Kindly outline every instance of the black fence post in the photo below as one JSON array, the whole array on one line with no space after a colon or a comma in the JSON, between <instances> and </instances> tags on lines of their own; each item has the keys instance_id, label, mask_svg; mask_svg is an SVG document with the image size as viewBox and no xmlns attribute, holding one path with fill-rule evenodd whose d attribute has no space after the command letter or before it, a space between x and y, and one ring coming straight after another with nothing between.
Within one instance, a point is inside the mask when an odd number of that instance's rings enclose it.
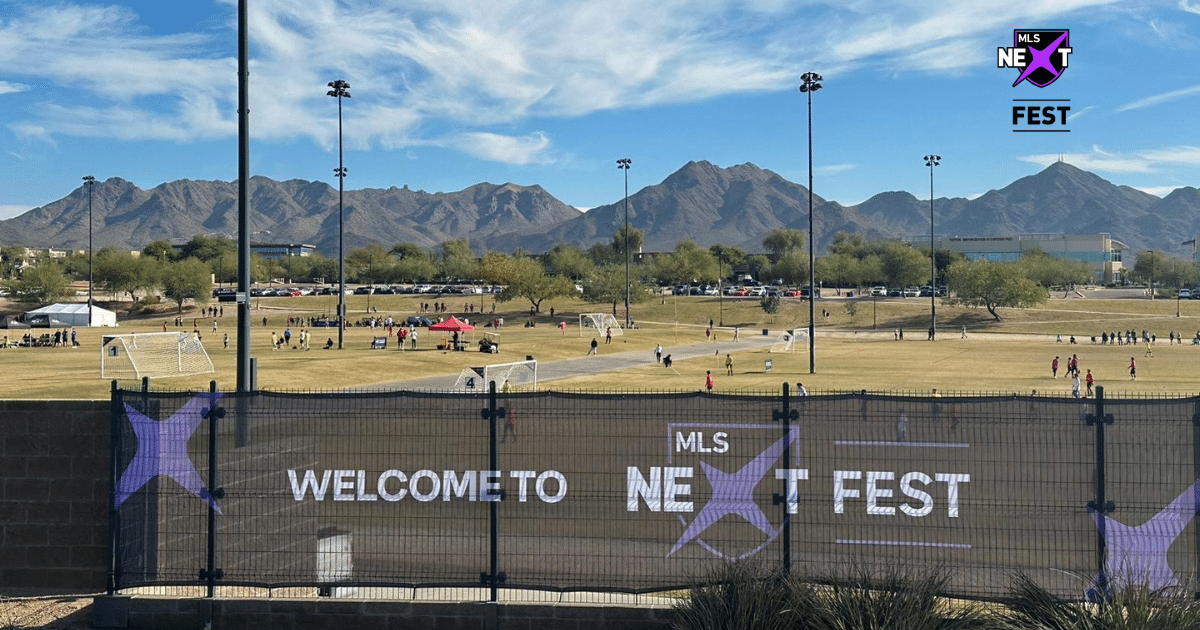
<instances>
[{"instance_id":1,"label":"black fence post","mask_svg":"<svg viewBox=\"0 0 1200 630\"><path fill-rule=\"evenodd\" d=\"M1105 426L1114 422L1113 416L1105 413L1104 402L1104 386L1097 386L1096 393L1095 414L1087 416L1087 424L1096 426L1095 448L1096 484L1094 501L1088 503L1088 508L1096 513L1097 527L1097 596L1103 602L1109 595L1109 579L1106 569L1106 523L1105 516L1115 510L1115 504L1106 498L1106 463Z\"/></svg>"},{"instance_id":2,"label":"black fence post","mask_svg":"<svg viewBox=\"0 0 1200 630\"><path fill-rule=\"evenodd\" d=\"M784 445L782 460L784 466L790 468L791 464L791 441L790 437L791 421L798 418L798 410L791 409L791 405L789 383L784 382L782 388L782 410L774 412L773 420L782 422ZM781 575L790 576L791 564L791 515L789 511L789 490L792 485L790 481L786 485L784 494L777 493L773 494L773 504L778 505L783 505L784 518L781 526L783 542Z\"/></svg>"},{"instance_id":3,"label":"black fence post","mask_svg":"<svg viewBox=\"0 0 1200 630\"><path fill-rule=\"evenodd\" d=\"M223 571L215 567L216 543L216 512L215 501L224 498L224 490L218 487L217 455L218 433L218 419L225 415L225 410L217 405L217 381L210 381L210 405L203 413L203 417L208 419L209 440L208 447L208 492L214 501L209 502L207 516L207 539L206 568L200 572L200 578L206 581L206 596L210 599L215 598L216 580L223 578Z\"/></svg>"},{"instance_id":4,"label":"black fence post","mask_svg":"<svg viewBox=\"0 0 1200 630\"><path fill-rule=\"evenodd\" d=\"M489 602L498 603L498 586L506 580L506 575L498 570L498 502L504 499L504 491L497 497L486 495L489 502L489 571L480 575L480 582L490 588ZM488 407L482 410L481 414L489 423L489 470L493 472L498 470L497 424L499 419L506 416L506 409L498 406L496 382L491 380L488 384Z\"/></svg>"},{"instance_id":5,"label":"black fence post","mask_svg":"<svg viewBox=\"0 0 1200 630\"><path fill-rule=\"evenodd\" d=\"M107 580L107 596L115 595L117 588L119 568L118 557L120 543L119 522L119 512L116 506L116 498L118 479L118 459L120 452L120 418L123 407L123 393L119 388L118 381L114 379L111 383L110 412L110 459L109 466L110 490L108 506L109 510L109 535L108 539L109 549Z\"/></svg>"}]
</instances>

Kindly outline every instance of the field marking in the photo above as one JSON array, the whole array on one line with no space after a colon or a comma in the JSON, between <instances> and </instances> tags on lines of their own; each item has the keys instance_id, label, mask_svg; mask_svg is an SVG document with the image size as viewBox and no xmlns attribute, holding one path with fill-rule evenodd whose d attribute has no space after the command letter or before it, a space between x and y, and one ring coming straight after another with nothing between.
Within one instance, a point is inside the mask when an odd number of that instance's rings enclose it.
<instances>
[{"instance_id":1,"label":"field marking","mask_svg":"<svg viewBox=\"0 0 1200 630\"><path fill-rule=\"evenodd\" d=\"M938 448L970 448L969 443L951 443L929 442L887 441L855 440L834 440L834 446L872 446L895 447Z\"/></svg>"},{"instance_id":2,"label":"field marking","mask_svg":"<svg viewBox=\"0 0 1200 630\"><path fill-rule=\"evenodd\" d=\"M843 539L836 539L835 544L878 546L897 546L920 547L967 549L971 549L972 545L968 544L952 543L937 543L905 541L867 540Z\"/></svg>"}]
</instances>

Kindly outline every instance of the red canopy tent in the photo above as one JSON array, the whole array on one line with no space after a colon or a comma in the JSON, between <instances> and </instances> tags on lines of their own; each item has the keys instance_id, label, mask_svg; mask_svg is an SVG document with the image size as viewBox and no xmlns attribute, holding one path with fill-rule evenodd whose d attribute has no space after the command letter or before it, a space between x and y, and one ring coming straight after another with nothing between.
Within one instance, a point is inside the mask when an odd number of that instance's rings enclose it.
<instances>
[{"instance_id":1,"label":"red canopy tent","mask_svg":"<svg viewBox=\"0 0 1200 630\"><path fill-rule=\"evenodd\" d=\"M450 318L434 324L428 327L429 331L450 332L458 332L473 331L475 327L452 316L448 317Z\"/></svg>"},{"instance_id":2,"label":"red canopy tent","mask_svg":"<svg viewBox=\"0 0 1200 630\"><path fill-rule=\"evenodd\" d=\"M450 343L450 340L444 338L442 347L449 349L453 345L455 350L464 350L466 345L459 333L465 332L474 331L475 327L452 316L428 327L428 331L440 332L455 333L453 341L457 343Z\"/></svg>"}]
</instances>

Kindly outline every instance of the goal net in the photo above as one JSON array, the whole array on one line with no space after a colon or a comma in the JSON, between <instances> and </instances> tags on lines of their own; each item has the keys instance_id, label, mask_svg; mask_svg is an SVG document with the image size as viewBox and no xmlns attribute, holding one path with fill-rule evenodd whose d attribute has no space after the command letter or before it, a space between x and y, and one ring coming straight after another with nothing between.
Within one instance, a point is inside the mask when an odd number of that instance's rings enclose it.
<instances>
[{"instance_id":1,"label":"goal net","mask_svg":"<svg viewBox=\"0 0 1200 630\"><path fill-rule=\"evenodd\" d=\"M616 318L612 315L607 313L587 313L579 315L579 319L580 337L603 335L611 329L612 335L617 336L623 334L620 324Z\"/></svg>"},{"instance_id":2,"label":"goal net","mask_svg":"<svg viewBox=\"0 0 1200 630\"><path fill-rule=\"evenodd\" d=\"M103 336L101 363L101 377L108 379L139 379L144 377L157 378L182 376L214 372L214 367L200 340L194 334L179 332L115 335Z\"/></svg>"},{"instance_id":3,"label":"goal net","mask_svg":"<svg viewBox=\"0 0 1200 630\"><path fill-rule=\"evenodd\" d=\"M807 343L808 335L806 330L800 329L786 330L779 334L769 351L773 353L790 352L794 352L798 341ZM802 346L807 348L807 345Z\"/></svg>"},{"instance_id":4,"label":"goal net","mask_svg":"<svg viewBox=\"0 0 1200 630\"><path fill-rule=\"evenodd\" d=\"M533 360L476 367L464 368L453 387L453 391L472 393L486 393L490 391L489 383L495 382L498 393L525 391L535 391L537 383L537 360Z\"/></svg>"}]
</instances>

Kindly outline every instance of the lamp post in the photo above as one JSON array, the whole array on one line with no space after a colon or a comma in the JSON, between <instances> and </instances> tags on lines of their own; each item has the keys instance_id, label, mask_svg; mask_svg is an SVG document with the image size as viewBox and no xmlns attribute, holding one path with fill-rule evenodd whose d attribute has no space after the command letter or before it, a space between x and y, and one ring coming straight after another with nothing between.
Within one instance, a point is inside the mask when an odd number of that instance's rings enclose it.
<instances>
[{"instance_id":1,"label":"lamp post","mask_svg":"<svg viewBox=\"0 0 1200 630\"><path fill-rule=\"evenodd\" d=\"M924 156L927 165L930 169L930 236L931 258L931 281L930 285L931 297L931 318L929 340L933 341L936 337L936 252L934 242L934 189L933 179L934 167L939 165L941 156L931 154Z\"/></svg>"},{"instance_id":2,"label":"lamp post","mask_svg":"<svg viewBox=\"0 0 1200 630\"><path fill-rule=\"evenodd\" d=\"M349 91L350 85L345 81L340 79L328 83L329 90L326 95L337 98L338 106L339 166L334 171L339 181L339 259L338 263L339 277L339 295L337 325L339 329L338 334L338 349L344 349L345 315L346 311L345 300L344 245L344 179L348 173L343 163L342 128L342 99L351 97Z\"/></svg>"},{"instance_id":3,"label":"lamp post","mask_svg":"<svg viewBox=\"0 0 1200 630\"><path fill-rule=\"evenodd\" d=\"M87 323L88 327L92 327L93 293L93 226L92 203L92 193L95 182L94 176L89 175L82 178L87 189L88 193L88 217L89 219L88 232L88 308Z\"/></svg>"},{"instance_id":4,"label":"lamp post","mask_svg":"<svg viewBox=\"0 0 1200 630\"><path fill-rule=\"evenodd\" d=\"M801 78L803 82L799 90L807 95L808 121L808 189L809 203L808 226L809 272L809 345L810 373L815 373L815 273L813 203L812 116L812 93L821 88L822 75L811 72L805 72Z\"/></svg>"},{"instance_id":5,"label":"lamp post","mask_svg":"<svg viewBox=\"0 0 1200 630\"><path fill-rule=\"evenodd\" d=\"M622 158L617 160L618 168L624 171L625 189L624 199L625 217L624 239L625 261L625 329L631 328L630 313L630 262L629 239L629 216L628 193L628 171L631 165L632 160L629 158Z\"/></svg>"}]
</instances>

